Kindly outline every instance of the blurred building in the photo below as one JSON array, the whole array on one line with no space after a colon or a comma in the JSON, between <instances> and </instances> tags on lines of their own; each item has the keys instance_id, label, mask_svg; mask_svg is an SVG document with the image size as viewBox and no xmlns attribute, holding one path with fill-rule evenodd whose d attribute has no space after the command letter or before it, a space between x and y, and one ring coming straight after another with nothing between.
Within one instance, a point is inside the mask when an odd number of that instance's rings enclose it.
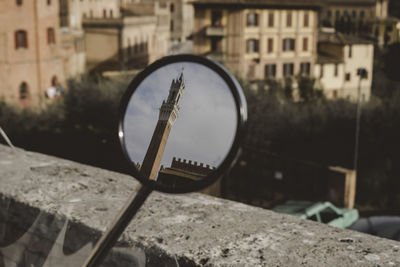
<instances>
[{"instance_id":1,"label":"blurred building","mask_svg":"<svg viewBox=\"0 0 400 267\"><path fill-rule=\"evenodd\" d=\"M35 0L9 0L0 2L0 97L2 97L7 101L15 103L23 107L31 105L38 105L44 102L45 93L48 88L56 86L64 81L65 77L63 65L61 38L59 23L59 2L56 0L39 1Z\"/></svg>"},{"instance_id":2,"label":"blurred building","mask_svg":"<svg viewBox=\"0 0 400 267\"><path fill-rule=\"evenodd\" d=\"M280 79L294 76L300 73L310 75L316 61L318 16L318 11L320 7L320 1L306 0L297 1L279 0L267 1L251 0L247 1L231 0L198 0L193 2L195 13L194 38L194 53L204 55L227 66L234 74L246 79L255 80L270 78Z\"/></svg>"},{"instance_id":3,"label":"blurred building","mask_svg":"<svg viewBox=\"0 0 400 267\"><path fill-rule=\"evenodd\" d=\"M323 30L319 33L318 54L318 59L314 71L314 75L318 81L316 86L323 90L326 97L331 99L342 98L346 98L355 102L358 98L358 89L360 81L358 74L358 69L362 68L367 70L368 76L361 81L361 87L360 96L363 101L369 101L371 94L372 76L373 72L374 50L373 42L350 35L345 35L333 30Z\"/></svg>"},{"instance_id":4,"label":"blurred building","mask_svg":"<svg viewBox=\"0 0 400 267\"><path fill-rule=\"evenodd\" d=\"M171 19L170 23L171 35L171 41L183 42L190 38L193 32L194 20L194 9L192 5L189 0L170 0L170 9Z\"/></svg>"},{"instance_id":5,"label":"blurred building","mask_svg":"<svg viewBox=\"0 0 400 267\"><path fill-rule=\"evenodd\" d=\"M399 42L400 20L388 15L389 0L320 0L324 3L320 15L321 26L326 27L333 27L338 31L347 34L358 35L362 35L373 38L380 45L391 44L395 42Z\"/></svg>"},{"instance_id":6,"label":"blurred building","mask_svg":"<svg viewBox=\"0 0 400 267\"><path fill-rule=\"evenodd\" d=\"M113 1L121 4L119 12L114 12L113 9L103 12L103 16L99 16L99 11L96 13L93 9L93 16L83 15L82 23L85 34L85 39L87 63L88 70L92 71L121 70L142 68L157 59L168 54L170 34L169 27L169 23L170 19L168 5L156 2L152 3L139 3L127 1Z\"/></svg>"}]
</instances>

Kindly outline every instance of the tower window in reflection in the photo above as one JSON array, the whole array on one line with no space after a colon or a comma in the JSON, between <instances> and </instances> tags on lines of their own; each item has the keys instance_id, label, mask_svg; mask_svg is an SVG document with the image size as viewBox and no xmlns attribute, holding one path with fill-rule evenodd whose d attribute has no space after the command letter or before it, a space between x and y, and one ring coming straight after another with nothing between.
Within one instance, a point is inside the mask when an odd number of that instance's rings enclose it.
<instances>
[{"instance_id":1,"label":"tower window in reflection","mask_svg":"<svg viewBox=\"0 0 400 267\"><path fill-rule=\"evenodd\" d=\"M157 70L144 79L131 97L123 123L125 142L128 154L131 160L139 169L141 176L163 183L174 184L179 182L179 184L199 180L205 177L223 161L230 149L234 139L237 125L236 105L231 92L225 81L216 73L207 67L196 63L184 62L167 65Z\"/></svg>"}]
</instances>

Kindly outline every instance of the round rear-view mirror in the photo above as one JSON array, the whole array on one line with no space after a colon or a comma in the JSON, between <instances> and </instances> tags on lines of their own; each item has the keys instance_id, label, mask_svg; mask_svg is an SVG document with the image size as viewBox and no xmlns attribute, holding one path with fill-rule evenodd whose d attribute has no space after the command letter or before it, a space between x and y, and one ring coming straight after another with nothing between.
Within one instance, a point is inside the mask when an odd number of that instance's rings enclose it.
<instances>
[{"instance_id":1,"label":"round rear-view mirror","mask_svg":"<svg viewBox=\"0 0 400 267\"><path fill-rule=\"evenodd\" d=\"M156 62L147 68L134 79L123 97L121 105L119 135L123 150L130 166L132 175L145 185L159 191L173 193L182 193L200 190L210 185L232 166L238 154L246 120L246 104L240 87L235 79L222 67L204 58L190 55L169 56Z\"/></svg>"}]
</instances>

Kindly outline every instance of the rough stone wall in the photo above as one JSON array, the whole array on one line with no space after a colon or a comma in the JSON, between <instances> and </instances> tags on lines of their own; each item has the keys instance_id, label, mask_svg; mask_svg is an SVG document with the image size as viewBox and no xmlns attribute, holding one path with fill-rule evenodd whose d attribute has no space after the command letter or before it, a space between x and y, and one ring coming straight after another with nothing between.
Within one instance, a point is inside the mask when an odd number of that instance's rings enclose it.
<instances>
[{"instance_id":1,"label":"rough stone wall","mask_svg":"<svg viewBox=\"0 0 400 267\"><path fill-rule=\"evenodd\" d=\"M176 195L161 194L154 192L134 219L120 240L120 244L108 259L110 266L127 266L125 260L134 266L194 266L400 266L400 243L350 231L333 228L328 226L229 201L198 194ZM76 231L72 236L87 239L79 247L81 259L91 250L91 244L111 222L129 196L137 190L138 184L132 177L44 155L6 147L0 145L0 192L3 200L9 199L57 219L58 221L67 220L77 227L67 227ZM57 253L66 255L69 250L59 250Z\"/></svg>"}]
</instances>

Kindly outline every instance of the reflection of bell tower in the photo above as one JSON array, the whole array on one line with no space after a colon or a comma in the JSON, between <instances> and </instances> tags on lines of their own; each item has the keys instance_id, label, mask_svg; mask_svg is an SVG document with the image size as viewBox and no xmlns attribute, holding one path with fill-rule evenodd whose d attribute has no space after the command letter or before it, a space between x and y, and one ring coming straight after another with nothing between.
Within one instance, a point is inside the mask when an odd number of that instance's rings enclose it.
<instances>
[{"instance_id":1,"label":"reflection of bell tower","mask_svg":"<svg viewBox=\"0 0 400 267\"><path fill-rule=\"evenodd\" d=\"M151 179L155 180L160 167L160 165L165 148L170 132L172 126L177 118L179 111L179 102L182 96L183 92L185 88L183 77L183 71L177 79L173 79L167 100L164 100L161 106L159 114L159 118L155 129L149 146L140 169L140 173L142 177Z\"/></svg>"}]
</instances>

